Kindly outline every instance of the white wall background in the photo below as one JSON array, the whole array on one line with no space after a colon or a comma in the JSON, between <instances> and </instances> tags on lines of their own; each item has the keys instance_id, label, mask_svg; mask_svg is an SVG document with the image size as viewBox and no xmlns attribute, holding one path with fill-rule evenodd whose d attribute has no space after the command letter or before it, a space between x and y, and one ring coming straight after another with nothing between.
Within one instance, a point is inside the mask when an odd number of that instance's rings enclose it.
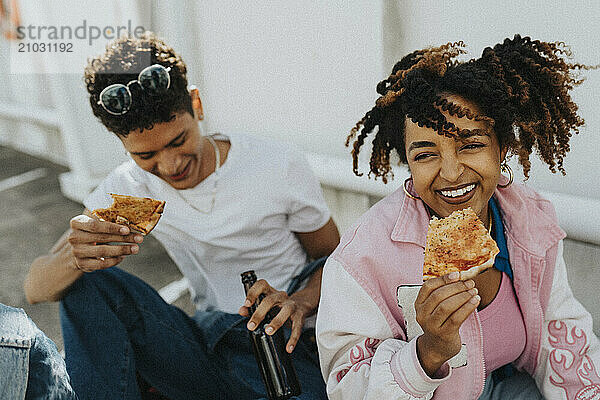
<instances>
[{"instance_id":1,"label":"white wall background","mask_svg":"<svg viewBox=\"0 0 600 400\"><path fill-rule=\"evenodd\" d=\"M385 1L385 48L385 63L390 66L403 55L415 49L461 40L468 44L469 57L479 57L483 49L517 33L544 41L562 41L570 45L576 62L592 65L600 64L600 48L598 42L600 35L600 3L596 0L573 0L487 1L464 0L431 2L410 0L402 1ZM529 183L538 189L578 196L600 199L600 158L598 154L600 147L600 70L583 73L588 79L573 91L573 98L580 108L580 115L587 121L580 134L571 139L571 151L565 159L566 178L559 174L553 174L534 155ZM520 170L513 162L513 170Z\"/></svg>"},{"instance_id":2,"label":"white wall background","mask_svg":"<svg viewBox=\"0 0 600 400\"><path fill-rule=\"evenodd\" d=\"M298 3L278 1L227 1L208 0L194 3L184 9L171 8L159 18L153 18L154 29L180 50L189 68L189 80L201 88L206 117L205 126L208 131L241 131L287 141L309 152L343 158L346 163L348 151L343 144L350 129L372 106L377 96L374 85L383 77L382 6L381 2L311 1ZM154 10L161 9L164 2L154 0Z\"/></svg>"},{"instance_id":3,"label":"white wall background","mask_svg":"<svg viewBox=\"0 0 600 400\"><path fill-rule=\"evenodd\" d=\"M313 167L326 185L382 196L399 186L407 173L398 168L396 181L384 186L382 182L353 177L348 149L343 146L348 130L374 105L376 84L388 75L395 61L415 49L457 40L466 41L472 56L479 56L483 48L519 33L544 40L563 40L571 45L577 61L591 64L600 63L597 39L600 33L600 2L579 0L489 1L457 0L453 1L379 0L371 2L330 0L296 2L280 1L189 1L141 0L125 3L114 0L103 2L102 18L136 18L160 35L180 53L189 66L189 80L200 87L207 118L204 124L208 131L241 131L283 140L305 151ZM63 189L70 197L81 198L117 163L124 158L118 143L91 115L80 74L30 75L7 74L7 59L0 58L0 128L0 142L71 166L72 174L63 178ZM568 176L552 175L546 167L534 162L529 185L551 195L559 208L565 204L577 210L558 213L562 222L573 237L600 243L600 198L599 183L600 118L597 108L600 86L600 70L587 73L588 79L573 95L587 124L572 141L572 151L565 161ZM47 17L79 19L92 11L83 7L64 13L58 1L40 2L21 0L23 19ZM43 124L45 116L57 123ZM0 39L0 50L6 49L6 43ZM366 159L361 169L367 169Z\"/></svg>"},{"instance_id":4,"label":"white wall background","mask_svg":"<svg viewBox=\"0 0 600 400\"><path fill-rule=\"evenodd\" d=\"M10 42L0 39L0 49L4 56L0 58L0 144L5 144L26 152L43 157L70 167L72 172L61 175L62 190L70 197L79 200L91 189L116 165L127 158L118 138L108 133L92 114L83 79L83 69L86 64L87 57L101 53L106 45L106 41L96 41L89 47L87 40L65 40L60 42L73 43L74 53L31 52L18 55L26 57L21 66L16 61L16 42ZM22 26L80 26L84 22L100 26L122 24L131 19L135 25L150 25L140 17L143 13L135 3L111 1L100 3L89 0L68 0L41 2L33 0L18 0Z\"/></svg>"}]
</instances>

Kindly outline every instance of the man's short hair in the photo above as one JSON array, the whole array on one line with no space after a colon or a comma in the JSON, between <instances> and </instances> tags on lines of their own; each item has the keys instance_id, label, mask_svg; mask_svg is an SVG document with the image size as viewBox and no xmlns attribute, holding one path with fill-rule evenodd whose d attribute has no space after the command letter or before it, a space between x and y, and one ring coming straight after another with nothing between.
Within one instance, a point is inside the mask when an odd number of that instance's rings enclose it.
<instances>
[{"instance_id":1,"label":"man's short hair","mask_svg":"<svg viewBox=\"0 0 600 400\"><path fill-rule=\"evenodd\" d=\"M193 115L192 101L187 89L186 66L181 57L169 46L151 32L146 32L140 38L128 37L122 37L107 45L105 53L97 57L89 59L84 72L86 87L90 95L90 104L94 113L108 130L124 137L134 130L152 129L155 123L168 122L178 113L187 112ZM124 115L113 115L109 113L98 103L100 94L105 87L117 83L125 84L136 79L143 69L154 64L159 64L170 68L170 86L168 90L158 96L153 96L145 92L137 83L129 86L132 96L132 106Z\"/></svg>"}]
</instances>

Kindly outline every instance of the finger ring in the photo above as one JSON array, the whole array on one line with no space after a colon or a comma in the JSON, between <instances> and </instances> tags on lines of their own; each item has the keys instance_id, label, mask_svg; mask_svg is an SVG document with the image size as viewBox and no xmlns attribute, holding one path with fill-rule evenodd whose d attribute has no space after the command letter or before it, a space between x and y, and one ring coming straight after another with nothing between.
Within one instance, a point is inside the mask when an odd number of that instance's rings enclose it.
<instances>
[{"instance_id":1,"label":"finger ring","mask_svg":"<svg viewBox=\"0 0 600 400\"><path fill-rule=\"evenodd\" d=\"M100 257L101 262L102 261L105 261L105 258L104 257Z\"/></svg>"}]
</instances>

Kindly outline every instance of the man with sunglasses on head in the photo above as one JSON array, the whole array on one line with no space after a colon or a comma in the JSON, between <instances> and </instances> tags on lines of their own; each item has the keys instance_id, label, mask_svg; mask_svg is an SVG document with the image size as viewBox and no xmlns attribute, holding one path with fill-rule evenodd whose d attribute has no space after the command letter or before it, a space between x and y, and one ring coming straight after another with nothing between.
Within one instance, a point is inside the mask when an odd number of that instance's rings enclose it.
<instances>
[{"instance_id":1,"label":"man with sunglasses on head","mask_svg":"<svg viewBox=\"0 0 600 400\"><path fill-rule=\"evenodd\" d=\"M179 55L150 32L139 39L122 38L109 45L104 54L90 61L84 73L92 110L108 130L116 134L132 159L115 169L85 200L86 211L70 220L70 229L60 238L50 253L33 261L24 286L29 302L59 301L67 366L75 390L82 399L140 399L137 374L169 399L216 398L251 399L265 397L265 390L248 338L248 329L255 330L271 307L280 307L277 315L267 326L268 333L284 329L287 337L286 350L291 353L303 391L301 399L327 398L309 326L318 305L323 261L337 245L340 238L323 198L319 183L303 158L295 151L266 139L237 134L204 136L198 123L199 114L188 91L186 67ZM153 232L190 283L191 296L198 312L192 317L167 303L148 284L116 267L125 257L138 253L144 237L124 226L96 219L89 210L110 205L110 192L166 200L163 216ZM239 274L253 268L262 279L245 295ZM256 312L249 317L249 308L261 294L265 296Z\"/></svg>"}]
</instances>

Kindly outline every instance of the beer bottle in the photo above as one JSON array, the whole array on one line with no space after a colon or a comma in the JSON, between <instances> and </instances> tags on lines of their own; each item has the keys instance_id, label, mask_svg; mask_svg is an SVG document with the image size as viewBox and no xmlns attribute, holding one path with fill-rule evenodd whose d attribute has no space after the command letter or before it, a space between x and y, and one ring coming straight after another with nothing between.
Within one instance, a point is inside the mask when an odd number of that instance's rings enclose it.
<instances>
[{"instance_id":1,"label":"beer bottle","mask_svg":"<svg viewBox=\"0 0 600 400\"><path fill-rule=\"evenodd\" d=\"M266 388L267 394L269 400L279 400L288 399L293 396L298 396L301 392L300 385L290 355L285 349L285 340L282 328L278 329L272 336L265 333L265 327L271 320L274 316L271 310L257 328L249 333L250 338L259 369ZM254 271L248 271L241 274L242 280L246 295L257 279ZM255 312L264 295L260 295L258 299L250 308L250 316Z\"/></svg>"}]
</instances>

